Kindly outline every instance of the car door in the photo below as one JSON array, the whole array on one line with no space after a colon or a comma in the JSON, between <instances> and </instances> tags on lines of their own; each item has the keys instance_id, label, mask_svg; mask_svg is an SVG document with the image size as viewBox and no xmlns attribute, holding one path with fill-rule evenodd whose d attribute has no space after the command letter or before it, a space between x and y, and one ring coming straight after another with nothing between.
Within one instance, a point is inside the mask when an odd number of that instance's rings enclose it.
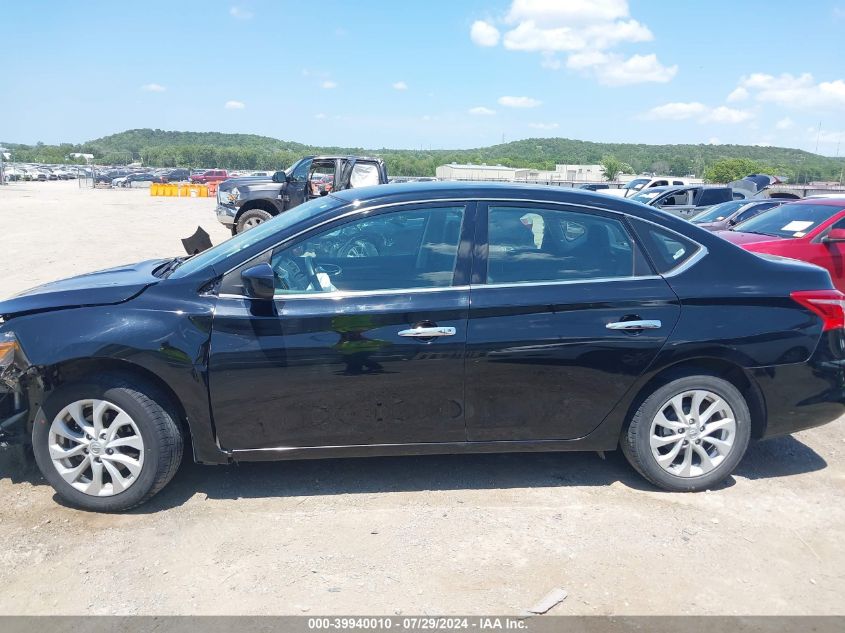
<instances>
[{"instance_id":1,"label":"car door","mask_svg":"<svg viewBox=\"0 0 845 633\"><path fill-rule=\"evenodd\" d=\"M479 205L476 248L472 275L470 316L467 334L467 433L470 441L571 439L585 436L597 426L654 359L676 322L680 311L678 299L662 277L654 274L624 217L574 206L507 202L492 202Z\"/></svg>"},{"instance_id":2,"label":"car door","mask_svg":"<svg viewBox=\"0 0 845 633\"><path fill-rule=\"evenodd\" d=\"M300 160L287 179L287 184L280 193L285 209L292 208L301 204L306 200L308 180L312 163L312 158Z\"/></svg>"},{"instance_id":3,"label":"car door","mask_svg":"<svg viewBox=\"0 0 845 633\"><path fill-rule=\"evenodd\" d=\"M475 209L473 204L453 203L392 206L359 215L285 243L258 259L271 263L276 276L276 297L272 302L249 299L225 288L238 282L239 269L225 277L214 317L209 363L210 398L220 445L227 449L453 442L467 440L464 418L464 359L469 300L469 257Z\"/></svg>"},{"instance_id":4,"label":"car door","mask_svg":"<svg viewBox=\"0 0 845 633\"><path fill-rule=\"evenodd\" d=\"M798 247L793 246L789 255L822 267L828 270L835 287L845 293L845 243L836 241L827 242L825 239L832 229L845 229L845 217L840 216L833 218L814 236L797 240L793 243Z\"/></svg>"},{"instance_id":5,"label":"car door","mask_svg":"<svg viewBox=\"0 0 845 633\"><path fill-rule=\"evenodd\" d=\"M689 219L702 210L697 207L695 199L700 191L700 189L692 188L690 189L680 189L665 193L663 200L655 203L654 206L682 218Z\"/></svg>"}]
</instances>

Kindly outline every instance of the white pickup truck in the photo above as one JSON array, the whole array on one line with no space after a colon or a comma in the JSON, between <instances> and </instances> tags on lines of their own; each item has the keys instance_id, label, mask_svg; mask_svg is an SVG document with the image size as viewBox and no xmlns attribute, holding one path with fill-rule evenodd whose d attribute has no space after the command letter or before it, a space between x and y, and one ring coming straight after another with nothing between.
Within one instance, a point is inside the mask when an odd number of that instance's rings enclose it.
<instances>
[{"instance_id":1,"label":"white pickup truck","mask_svg":"<svg viewBox=\"0 0 845 633\"><path fill-rule=\"evenodd\" d=\"M680 177L668 176L642 176L633 179L620 188L601 189L600 193L619 197L631 197L639 192L653 187L666 186L680 186L693 184L689 179Z\"/></svg>"}]
</instances>

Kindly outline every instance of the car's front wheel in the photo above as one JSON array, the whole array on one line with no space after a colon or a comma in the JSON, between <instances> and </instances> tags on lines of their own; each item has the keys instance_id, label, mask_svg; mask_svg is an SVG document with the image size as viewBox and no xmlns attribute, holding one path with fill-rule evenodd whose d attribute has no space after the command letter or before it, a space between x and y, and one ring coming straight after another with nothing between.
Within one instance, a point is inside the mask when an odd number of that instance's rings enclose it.
<instances>
[{"instance_id":1,"label":"car's front wheel","mask_svg":"<svg viewBox=\"0 0 845 633\"><path fill-rule=\"evenodd\" d=\"M620 441L623 452L633 467L652 483L663 489L674 491L698 491L707 489L724 481L734 470L744 455L750 439L751 423L748 405L736 386L725 380L711 375L696 375L678 378L659 387L644 400L633 416Z\"/></svg>"},{"instance_id":2,"label":"car's front wheel","mask_svg":"<svg viewBox=\"0 0 845 633\"><path fill-rule=\"evenodd\" d=\"M268 211L261 209L250 209L242 214L237 223L237 233L240 233L255 227L269 220L273 217Z\"/></svg>"},{"instance_id":3,"label":"car's front wheel","mask_svg":"<svg viewBox=\"0 0 845 633\"><path fill-rule=\"evenodd\" d=\"M34 455L41 472L62 499L72 506L88 510L110 512L127 510L145 502L162 489L173 477L181 461L184 440L164 398L150 388L118 375L105 375L84 382L62 385L49 395L43 406L44 416L35 422L32 435Z\"/></svg>"}]
</instances>

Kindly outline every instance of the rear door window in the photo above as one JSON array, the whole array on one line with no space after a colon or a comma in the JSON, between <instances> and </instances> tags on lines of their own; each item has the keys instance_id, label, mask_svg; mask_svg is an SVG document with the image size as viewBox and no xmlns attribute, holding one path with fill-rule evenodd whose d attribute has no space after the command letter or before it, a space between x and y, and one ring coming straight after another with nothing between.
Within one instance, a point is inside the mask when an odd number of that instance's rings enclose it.
<instances>
[{"instance_id":1,"label":"rear door window","mask_svg":"<svg viewBox=\"0 0 845 633\"><path fill-rule=\"evenodd\" d=\"M617 219L569 210L538 207L505 206L492 205L488 209L488 233L487 284L498 284L569 281L632 277L651 273L639 249L621 221Z\"/></svg>"}]
</instances>

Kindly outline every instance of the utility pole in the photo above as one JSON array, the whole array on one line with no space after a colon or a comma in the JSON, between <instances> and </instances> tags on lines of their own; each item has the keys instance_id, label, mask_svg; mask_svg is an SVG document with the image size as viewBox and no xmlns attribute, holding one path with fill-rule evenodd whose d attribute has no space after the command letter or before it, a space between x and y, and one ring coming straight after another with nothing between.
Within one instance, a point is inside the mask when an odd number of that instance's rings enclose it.
<instances>
[{"instance_id":1,"label":"utility pole","mask_svg":"<svg viewBox=\"0 0 845 633\"><path fill-rule=\"evenodd\" d=\"M819 149L819 145L821 128L821 120L818 125L817 140L815 149L815 153L818 154Z\"/></svg>"}]
</instances>

